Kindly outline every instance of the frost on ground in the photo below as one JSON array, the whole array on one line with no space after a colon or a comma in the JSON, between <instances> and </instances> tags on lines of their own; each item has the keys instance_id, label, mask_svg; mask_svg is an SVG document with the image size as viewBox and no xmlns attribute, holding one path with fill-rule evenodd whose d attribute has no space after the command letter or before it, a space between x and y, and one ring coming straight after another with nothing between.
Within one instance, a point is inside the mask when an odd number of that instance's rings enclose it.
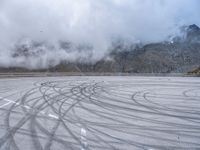
<instances>
[{"instance_id":1,"label":"frost on ground","mask_svg":"<svg viewBox=\"0 0 200 150\"><path fill-rule=\"evenodd\" d=\"M0 112L1 116L0 125L0 149L5 150L27 150L47 150L52 149L61 150L65 149L86 150L99 150L106 149L110 150L123 149L129 150L146 149L150 150L167 149L178 149L193 150L200 149L200 119L199 115L200 111L200 78L164 77L62 77L38 78L20 78L0 79Z\"/></svg>"}]
</instances>

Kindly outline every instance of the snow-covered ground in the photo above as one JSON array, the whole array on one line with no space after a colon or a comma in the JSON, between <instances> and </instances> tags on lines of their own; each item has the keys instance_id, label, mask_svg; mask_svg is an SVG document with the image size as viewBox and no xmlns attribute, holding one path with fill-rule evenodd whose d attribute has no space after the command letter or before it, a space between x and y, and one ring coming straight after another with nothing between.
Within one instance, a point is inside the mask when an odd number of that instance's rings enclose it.
<instances>
[{"instance_id":1,"label":"snow-covered ground","mask_svg":"<svg viewBox=\"0 0 200 150\"><path fill-rule=\"evenodd\" d=\"M135 150L139 149L150 150L164 149L169 150L177 149L194 150L200 149L200 78L166 77L80 77L54 77L20 78L0 79L0 112L1 116L0 123L0 149L5 150L62 150L66 149L79 150Z\"/></svg>"}]
</instances>

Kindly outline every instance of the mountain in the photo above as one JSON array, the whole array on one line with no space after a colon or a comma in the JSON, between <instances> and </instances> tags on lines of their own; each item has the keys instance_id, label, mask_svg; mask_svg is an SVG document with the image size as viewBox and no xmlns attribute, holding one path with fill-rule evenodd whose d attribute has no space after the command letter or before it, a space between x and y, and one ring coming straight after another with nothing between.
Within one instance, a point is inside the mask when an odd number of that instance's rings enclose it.
<instances>
[{"instance_id":1,"label":"mountain","mask_svg":"<svg viewBox=\"0 0 200 150\"><path fill-rule=\"evenodd\" d=\"M145 45L141 45L125 44L122 42L116 42L113 44L109 54L104 58L96 62L79 61L75 62L62 61L60 64L53 66L49 66L48 69L35 69L15 68L17 67L9 68L1 68L0 72L7 72L18 71L16 72L24 71L22 72L31 71L39 71L46 72L44 71L55 72L110 72L115 73L119 72L132 73L185 73L195 69L200 66L200 28L195 24L183 28L182 31L183 32L182 36L178 36L174 37L171 41L167 41L158 43L152 43ZM40 51L36 53L30 53L28 47L18 47L18 49L13 56L16 57L23 55L25 57L31 55L37 56L43 53ZM62 46L69 48L69 43L65 44L62 43ZM90 56L88 54L88 59Z\"/></svg>"},{"instance_id":2,"label":"mountain","mask_svg":"<svg viewBox=\"0 0 200 150\"><path fill-rule=\"evenodd\" d=\"M193 24L194 25L190 25L187 29L186 34L187 32L186 39L187 41L191 43L199 43L200 41L200 29L197 25Z\"/></svg>"},{"instance_id":3,"label":"mountain","mask_svg":"<svg viewBox=\"0 0 200 150\"><path fill-rule=\"evenodd\" d=\"M200 67L198 67L198 68L192 71L188 72L189 75L195 75L200 76Z\"/></svg>"},{"instance_id":4,"label":"mountain","mask_svg":"<svg viewBox=\"0 0 200 150\"><path fill-rule=\"evenodd\" d=\"M200 28L196 25L190 25L183 30L185 36L174 37L172 41L148 44L138 48L139 47L126 51L114 51L110 54L113 59L115 70L116 72L120 72L143 73L174 73L187 72L196 68L200 65Z\"/></svg>"}]
</instances>

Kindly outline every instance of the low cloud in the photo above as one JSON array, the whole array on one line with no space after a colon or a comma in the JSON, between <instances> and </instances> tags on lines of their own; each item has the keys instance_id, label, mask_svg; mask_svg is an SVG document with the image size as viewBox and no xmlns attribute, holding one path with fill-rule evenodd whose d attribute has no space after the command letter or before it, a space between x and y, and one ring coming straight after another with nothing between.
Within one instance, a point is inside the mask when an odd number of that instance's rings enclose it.
<instances>
[{"instance_id":1,"label":"low cloud","mask_svg":"<svg viewBox=\"0 0 200 150\"><path fill-rule=\"evenodd\" d=\"M179 34L179 27L184 25L195 24L200 25L200 10L199 8L200 4L199 0L94 0L61 0L57 1L53 0L1 0L0 3L0 66L23 66L33 68L37 68L38 66L47 67L57 64L64 60L69 61L81 61L90 59L92 62L100 59L106 55L113 39L121 38L134 43L140 42L144 43L164 41L170 36ZM32 52L28 52L37 54L32 56L20 55L16 56L16 48L21 45L28 48ZM59 44L63 42L69 42L73 45L67 50ZM43 43L42 45L34 47L34 43ZM79 47L84 47L81 51ZM89 50L85 48L89 46Z\"/></svg>"}]
</instances>

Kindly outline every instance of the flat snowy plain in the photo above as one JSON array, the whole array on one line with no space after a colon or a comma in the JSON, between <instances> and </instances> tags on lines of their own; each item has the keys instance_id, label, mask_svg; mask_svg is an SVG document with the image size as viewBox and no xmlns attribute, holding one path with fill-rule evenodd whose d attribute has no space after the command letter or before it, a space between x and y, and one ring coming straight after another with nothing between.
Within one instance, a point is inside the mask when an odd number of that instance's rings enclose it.
<instances>
[{"instance_id":1,"label":"flat snowy plain","mask_svg":"<svg viewBox=\"0 0 200 150\"><path fill-rule=\"evenodd\" d=\"M80 77L46 77L24 78L0 78L0 150L86 150L167 150L200 150L200 78L184 77Z\"/></svg>"}]
</instances>

